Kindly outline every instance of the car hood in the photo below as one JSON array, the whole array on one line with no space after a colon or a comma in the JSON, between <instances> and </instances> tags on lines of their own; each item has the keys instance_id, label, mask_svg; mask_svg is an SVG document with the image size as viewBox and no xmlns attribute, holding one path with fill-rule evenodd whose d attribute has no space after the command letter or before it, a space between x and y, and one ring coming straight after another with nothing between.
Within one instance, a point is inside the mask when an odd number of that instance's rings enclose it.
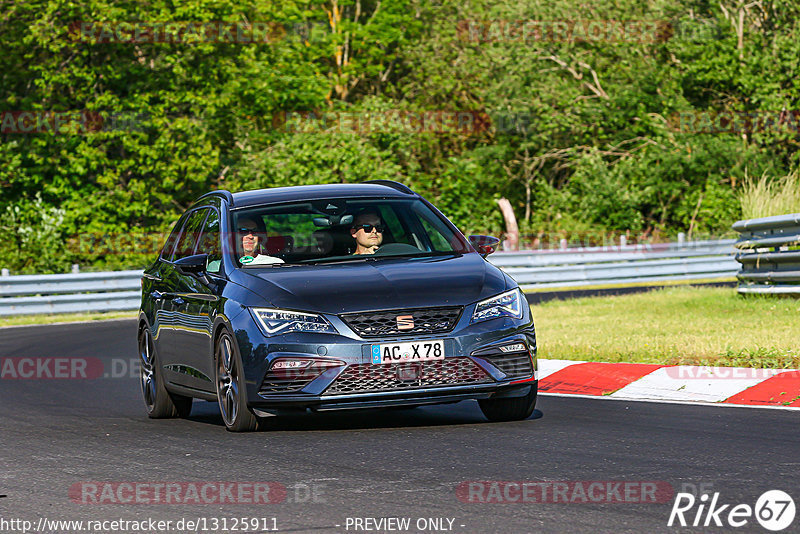
<instances>
[{"instance_id":1,"label":"car hood","mask_svg":"<svg viewBox=\"0 0 800 534\"><path fill-rule=\"evenodd\" d=\"M385 309L464 305L501 293L506 287L505 277L500 270L487 262L476 252L460 255L414 258L387 258L343 263L239 269L235 281L245 286L261 298L261 302L249 302L245 305L270 305L274 307L334 314Z\"/></svg>"}]
</instances>

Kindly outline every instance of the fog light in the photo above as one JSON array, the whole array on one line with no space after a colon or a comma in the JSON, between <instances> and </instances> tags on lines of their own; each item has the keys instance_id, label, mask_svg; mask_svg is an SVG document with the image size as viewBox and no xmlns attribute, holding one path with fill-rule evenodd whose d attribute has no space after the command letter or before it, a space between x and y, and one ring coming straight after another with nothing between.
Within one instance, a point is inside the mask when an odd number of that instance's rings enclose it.
<instances>
[{"instance_id":1,"label":"fog light","mask_svg":"<svg viewBox=\"0 0 800 534\"><path fill-rule=\"evenodd\" d=\"M518 343L499 347L502 352L506 353L521 352L527 352L526 346L522 343Z\"/></svg>"},{"instance_id":2,"label":"fog light","mask_svg":"<svg viewBox=\"0 0 800 534\"><path fill-rule=\"evenodd\" d=\"M275 370L284 369L302 369L310 366L313 361L309 359L299 360L293 360L285 359L274 362L271 368Z\"/></svg>"}]
</instances>

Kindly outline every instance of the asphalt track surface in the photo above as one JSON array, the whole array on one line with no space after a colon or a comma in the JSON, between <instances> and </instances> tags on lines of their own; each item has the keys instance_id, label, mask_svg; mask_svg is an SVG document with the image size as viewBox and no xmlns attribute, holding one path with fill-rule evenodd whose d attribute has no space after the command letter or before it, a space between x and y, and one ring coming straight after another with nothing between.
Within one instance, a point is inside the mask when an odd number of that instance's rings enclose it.
<instances>
[{"instance_id":1,"label":"asphalt track surface","mask_svg":"<svg viewBox=\"0 0 800 534\"><path fill-rule=\"evenodd\" d=\"M128 371L125 376L90 379L0 379L0 519L101 520L172 520L206 518L275 518L279 532L378 532L355 529L355 518L410 517L410 532L509 533L546 532L766 532L751 518L745 528L667 528L673 497L663 503L472 503L459 501L455 489L466 481L662 481L677 491L701 488L707 493L720 492L719 503L754 505L759 495L769 489L784 489L800 504L800 436L796 412L540 396L537 413L528 421L488 424L474 402L406 410L375 410L353 413L310 415L288 420L275 420L269 430L248 434L231 434L224 429L216 404L196 401L189 420L149 420L144 413L137 380ZM70 500L69 488L84 481L108 482L273 481L287 487L287 499L277 504L81 504ZM103 360L107 374L123 374L122 363L135 357L135 321L123 320L96 323L0 329L0 357L95 357ZM417 529L416 521L428 518L452 518L451 530ZM799 518L784 532L800 532Z\"/></svg>"}]
</instances>

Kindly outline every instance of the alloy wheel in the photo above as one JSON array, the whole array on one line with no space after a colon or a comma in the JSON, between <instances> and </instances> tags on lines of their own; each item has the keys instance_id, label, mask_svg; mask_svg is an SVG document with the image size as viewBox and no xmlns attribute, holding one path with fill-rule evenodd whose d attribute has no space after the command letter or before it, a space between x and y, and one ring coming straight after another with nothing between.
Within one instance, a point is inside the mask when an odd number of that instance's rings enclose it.
<instances>
[{"instance_id":1,"label":"alloy wheel","mask_svg":"<svg viewBox=\"0 0 800 534\"><path fill-rule=\"evenodd\" d=\"M153 410L156 400L156 382L154 374L153 349L152 337L149 329L145 328L140 335L139 344L140 366L140 380L142 391L144 401L149 411Z\"/></svg>"},{"instance_id":2,"label":"alloy wheel","mask_svg":"<svg viewBox=\"0 0 800 534\"><path fill-rule=\"evenodd\" d=\"M239 372L233 352L230 338L227 334L223 334L218 344L216 357L217 363L217 385L218 397L221 413L227 427L233 426L237 419L239 406L239 393L238 376Z\"/></svg>"}]
</instances>

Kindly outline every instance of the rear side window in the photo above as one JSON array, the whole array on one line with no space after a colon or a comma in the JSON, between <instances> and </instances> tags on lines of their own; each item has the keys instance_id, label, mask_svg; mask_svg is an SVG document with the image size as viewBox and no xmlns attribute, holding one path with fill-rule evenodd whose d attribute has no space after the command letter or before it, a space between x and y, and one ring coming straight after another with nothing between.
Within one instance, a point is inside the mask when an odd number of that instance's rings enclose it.
<instances>
[{"instance_id":1,"label":"rear side window","mask_svg":"<svg viewBox=\"0 0 800 534\"><path fill-rule=\"evenodd\" d=\"M207 208L197 210L190 215L178 241L174 256L174 260L193 255L197 244L204 221L209 210Z\"/></svg>"}]
</instances>

